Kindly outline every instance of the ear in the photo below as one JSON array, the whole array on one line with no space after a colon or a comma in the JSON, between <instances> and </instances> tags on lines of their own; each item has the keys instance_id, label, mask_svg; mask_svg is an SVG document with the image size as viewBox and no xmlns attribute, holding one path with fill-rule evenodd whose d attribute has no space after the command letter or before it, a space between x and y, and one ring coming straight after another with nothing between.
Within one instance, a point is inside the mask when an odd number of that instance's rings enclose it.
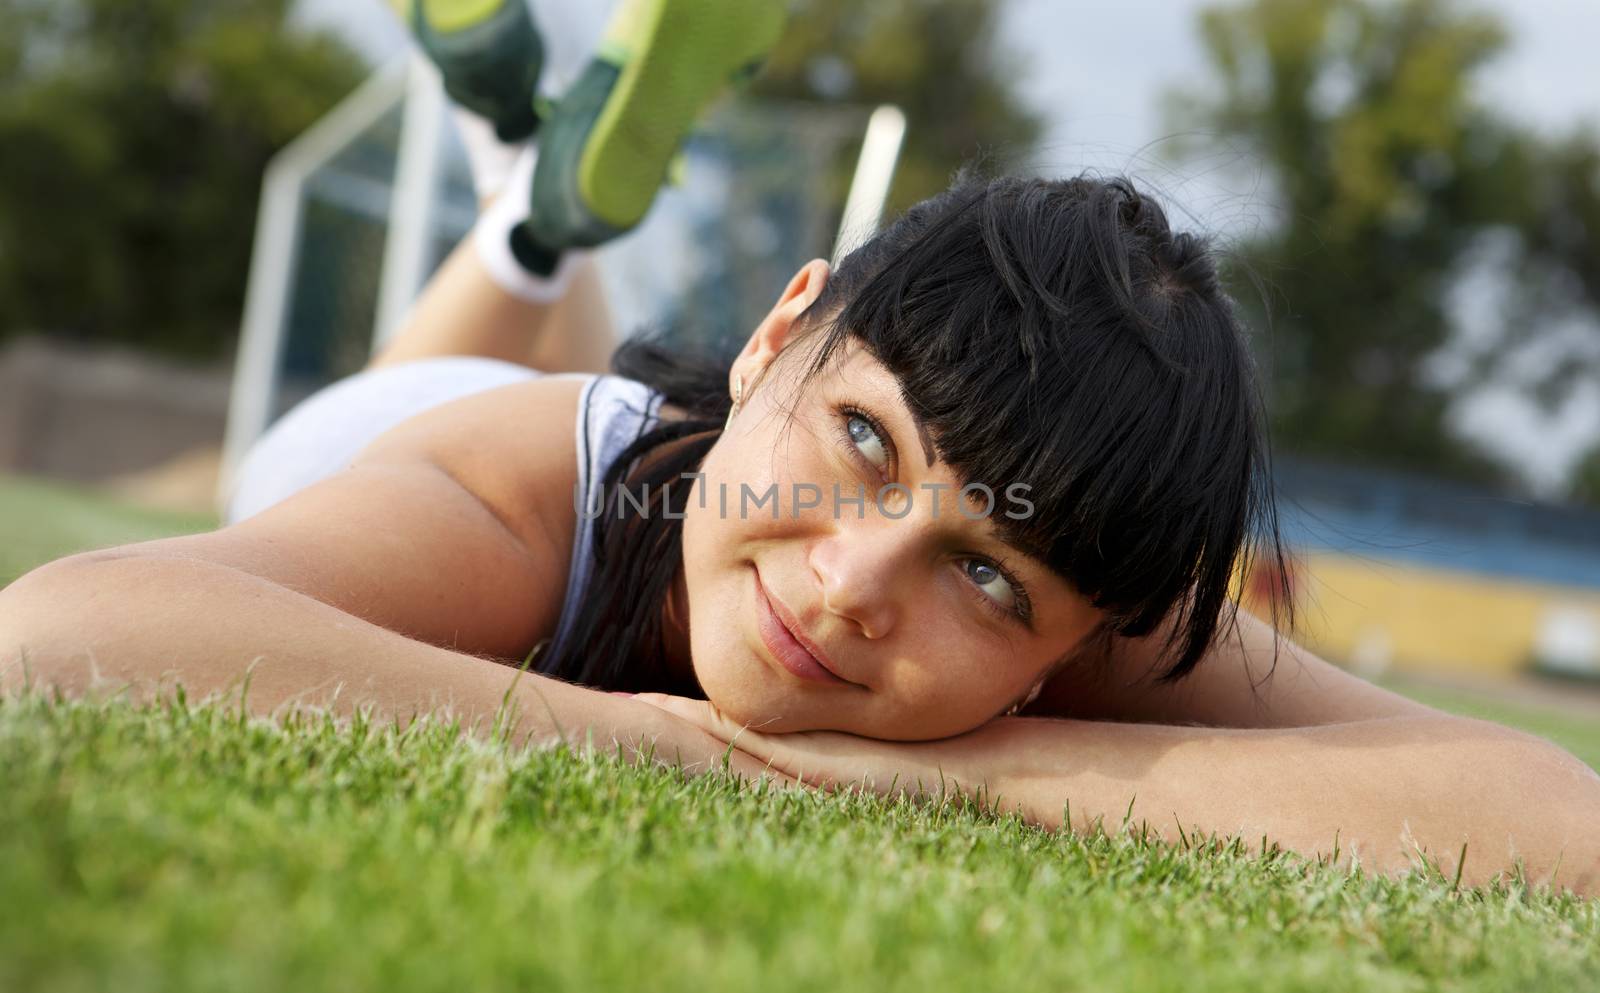
<instances>
[{"instance_id":1,"label":"ear","mask_svg":"<svg viewBox=\"0 0 1600 993\"><path fill-rule=\"evenodd\" d=\"M754 331L736 358L730 371L729 386L732 393L735 374L742 377L745 394L749 392L770 364L790 341L802 315L820 295L831 274L828 263L821 259L813 259L802 267L791 279L776 303Z\"/></svg>"}]
</instances>

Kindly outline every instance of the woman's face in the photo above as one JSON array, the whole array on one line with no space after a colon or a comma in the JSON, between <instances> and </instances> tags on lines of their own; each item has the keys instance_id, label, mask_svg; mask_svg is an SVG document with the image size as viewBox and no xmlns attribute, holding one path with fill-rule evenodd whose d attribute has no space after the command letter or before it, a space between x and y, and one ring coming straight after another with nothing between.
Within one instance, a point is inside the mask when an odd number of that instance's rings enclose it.
<instances>
[{"instance_id":1,"label":"woman's face","mask_svg":"<svg viewBox=\"0 0 1600 993\"><path fill-rule=\"evenodd\" d=\"M733 366L744 383L743 407L703 463L682 531L690 649L695 676L711 701L730 717L770 733L828 729L899 741L937 738L974 729L1020 698L1099 621L1101 613L1041 563L1002 542L994 522L1003 512L1026 513L1028 505L999 492L986 516L981 495L958 508L959 478L940 460L900 396L896 378L855 341L797 395L796 385L817 338L794 342L795 319L820 289L828 269L818 261L800 273Z\"/></svg>"}]
</instances>

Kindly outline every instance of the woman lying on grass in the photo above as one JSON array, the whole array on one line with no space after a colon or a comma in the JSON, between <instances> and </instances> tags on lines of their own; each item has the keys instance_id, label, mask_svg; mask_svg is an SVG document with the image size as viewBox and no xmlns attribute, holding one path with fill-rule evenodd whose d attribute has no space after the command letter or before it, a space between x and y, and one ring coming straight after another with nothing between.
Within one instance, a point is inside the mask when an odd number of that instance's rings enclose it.
<instances>
[{"instance_id":1,"label":"woman lying on grass","mask_svg":"<svg viewBox=\"0 0 1600 993\"><path fill-rule=\"evenodd\" d=\"M1522 860L1529 878L1591 892L1600 882L1600 778L1554 745L1488 723L1448 716L1360 681L1287 642L1227 600L1229 576L1251 545L1277 555L1259 416L1242 332L1199 241L1169 232L1159 207L1124 183L1084 179L966 184L919 206L832 270L819 260L798 272L730 365L716 367L634 340L615 359L659 419L598 409L594 376L549 375L460 352L553 347L539 336L579 334L585 275L559 305L531 305L498 289L468 245L437 274L406 330L369 370L307 402L264 440L243 473L236 513L263 455L284 472L284 431L337 446L350 431L382 432L342 469L216 531L72 556L34 571L0 594L4 650L37 680L72 692L177 678L194 694L238 689L249 672L248 706L267 714L290 702L406 717L441 707L486 725L509 692L524 740L619 742L701 769L718 766L730 741L732 770L817 783L959 784L1048 827L1145 820L1160 835L1231 833L1394 871L1424 852L1452 874L1465 847L1464 881L1482 881ZM365 384L368 398L463 373L463 361L516 380L448 401L385 431L337 393ZM573 503L591 420L608 417L631 442L609 466L603 513L587 522ZM569 591L569 567L586 523L595 529L588 583ZM782 506L737 506L775 484ZM515 670L535 646L557 634L522 676ZM22 667L9 666L6 687L22 686Z\"/></svg>"},{"instance_id":2,"label":"woman lying on grass","mask_svg":"<svg viewBox=\"0 0 1600 993\"><path fill-rule=\"evenodd\" d=\"M484 729L509 698L518 742L588 741L685 765L807 784L971 789L1045 827L1143 823L1165 839L1231 834L1396 872L1426 858L1472 885L1521 864L1529 881L1600 890L1600 777L1551 743L1484 722L1449 716L1358 680L1284 640L1229 600L1229 580L1251 555L1280 556L1256 389L1243 331L1202 241L1170 231L1161 207L1121 179L967 181L915 208L840 263L804 265L730 362L633 339L615 353L612 376L585 375L609 340L591 271L572 253L557 277L505 276L505 237L484 237L503 200L433 279L403 332L362 372L311 398L273 427L243 466L226 524L218 531L80 554L43 566L0 593L0 643L8 692L33 682L76 694L107 686L149 696L178 680L193 694L241 692L261 715L294 704L403 717L444 709Z\"/></svg>"}]
</instances>

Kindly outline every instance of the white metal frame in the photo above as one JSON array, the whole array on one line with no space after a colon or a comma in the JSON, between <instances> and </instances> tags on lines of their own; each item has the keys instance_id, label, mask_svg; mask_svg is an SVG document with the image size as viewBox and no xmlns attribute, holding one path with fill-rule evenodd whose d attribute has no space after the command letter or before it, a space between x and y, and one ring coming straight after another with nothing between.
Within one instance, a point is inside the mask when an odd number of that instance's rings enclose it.
<instances>
[{"instance_id":1,"label":"white metal frame","mask_svg":"<svg viewBox=\"0 0 1600 993\"><path fill-rule=\"evenodd\" d=\"M446 102L437 70L418 54L411 59L404 98L405 102L391 203L390 224L386 237L374 330L374 351L385 343L396 333L425 279L442 156Z\"/></svg>"},{"instance_id":2,"label":"white metal frame","mask_svg":"<svg viewBox=\"0 0 1600 993\"><path fill-rule=\"evenodd\" d=\"M404 105L373 332L374 349L382 345L399 327L425 279L444 152L446 102L436 69L418 54L391 61L272 159L265 170L228 414L217 497L219 511L225 509L239 465L250 446L269 426L279 383L279 363L287 331L285 318L302 229L304 188L309 178L403 100ZM868 238L878 227L906 128L905 115L894 105L882 105L871 113L834 248L835 262Z\"/></svg>"},{"instance_id":3,"label":"white metal frame","mask_svg":"<svg viewBox=\"0 0 1600 993\"><path fill-rule=\"evenodd\" d=\"M403 99L411 73L402 59L379 70L304 133L279 151L266 167L253 244L241 332L229 402L217 498L219 510L224 509L239 465L248 448L269 426L279 380L278 367L285 336L285 309L291 288L303 213L303 189L308 178Z\"/></svg>"},{"instance_id":4,"label":"white metal frame","mask_svg":"<svg viewBox=\"0 0 1600 993\"><path fill-rule=\"evenodd\" d=\"M831 264L836 266L840 260L871 237L878 229L903 141L907 122L904 114L898 106L886 104L876 108L870 116L838 231Z\"/></svg>"}]
</instances>

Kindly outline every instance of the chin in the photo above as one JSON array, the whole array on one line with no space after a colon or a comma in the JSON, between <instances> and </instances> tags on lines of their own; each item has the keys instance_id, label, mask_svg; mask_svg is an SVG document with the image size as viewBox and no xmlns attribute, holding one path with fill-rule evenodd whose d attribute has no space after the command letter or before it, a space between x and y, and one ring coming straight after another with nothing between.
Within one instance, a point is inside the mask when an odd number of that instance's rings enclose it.
<instances>
[{"instance_id":1,"label":"chin","mask_svg":"<svg viewBox=\"0 0 1600 993\"><path fill-rule=\"evenodd\" d=\"M838 720L819 720L814 701L805 699L805 688L790 686L761 659L755 656L717 657L709 664L695 663L695 677L707 699L728 719L764 733L787 733L818 730L846 730Z\"/></svg>"},{"instance_id":2,"label":"chin","mask_svg":"<svg viewBox=\"0 0 1600 993\"><path fill-rule=\"evenodd\" d=\"M804 688L792 686L793 679L773 670L773 665L755 652L741 635L740 610L744 605L732 595L718 603L715 597L698 613L691 590L690 649L694 678L709 702L731 720L768 734L820 729L816 720L805 721ZM714 633L712 637L697 637Z\"/></svg>"},{"instance_id":3,"label":"chin","mask_svg":"<svg viewBox=\"0 0 1600 993\"><path fill-rule=\"evenodd\" d=\"M783 695L790 691L770 683L761 686L746 673L730 672L725 667L711 666L705 672L697 664L696 677L708 700L728 719L764 733L785 733L820 729L815 722L808 722L795 712L797 701ZM759 666L759 660L751 660Z\"/></svg>"}]
</instances>

